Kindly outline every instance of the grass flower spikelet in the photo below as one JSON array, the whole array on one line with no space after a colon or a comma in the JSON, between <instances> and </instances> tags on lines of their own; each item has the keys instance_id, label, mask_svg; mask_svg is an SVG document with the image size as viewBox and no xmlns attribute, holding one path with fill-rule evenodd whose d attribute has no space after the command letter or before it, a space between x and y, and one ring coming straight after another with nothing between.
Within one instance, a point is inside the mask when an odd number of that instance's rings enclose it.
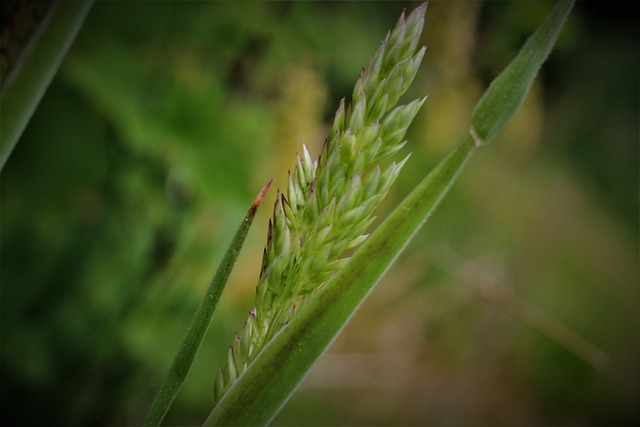
<instances>
[{"instance_id":1,"label":"grass flower spikelet","mask_svg":"<svg viewBox=\"0 0 640 427\"><path fill-rule=\"evenodd\" d=\"M242 333L235 336L230 346L227 365L218 371L214 389L214 400L218 401L275 334L294 316L296 311L323 285L325 281L348 261L343 252L361 244L367 237L368 229L374 220L373 213L388 191L409 156L382 169L378 163L396 154L404 145L406 130L426 99L419 99L402 106L395 106L414 78L425 52L424 46L416 52L423 26L426 7L425 3L405 18L404 11L394 29L388 34L371 60L362 70L349 103L341 100L319 158L314 162L304 144L293 171L289 175L286 193L278 193L269 227L260 275L256 291L256 303L245 323Z\"/></svg>"}]
</instances>

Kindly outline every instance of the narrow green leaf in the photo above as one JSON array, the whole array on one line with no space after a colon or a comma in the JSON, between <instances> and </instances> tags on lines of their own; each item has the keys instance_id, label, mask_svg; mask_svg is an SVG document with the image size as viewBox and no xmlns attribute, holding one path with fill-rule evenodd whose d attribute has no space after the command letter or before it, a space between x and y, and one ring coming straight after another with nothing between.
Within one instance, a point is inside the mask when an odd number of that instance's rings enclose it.
<instances>
[{"instance_id":1,"label":"narrow green leaf","mask_svg":"<svg viewBox=\"0 0 640 427\"><path fill-rule=\"evenodd\" d=\"M545 20L529 38L513 60L493 82L477 104L472 114L470 132L475 139L477 145L488 142L494 138L516 112L523 101L538 71L550 53L557 39L573 5L574 0L561 0Z\"/></svg>"},{"instance_id":2,"label":"narrow green leaf","mask_svg":"<svg viewBox=\"0 0 640 427\"><path fill-rule=\"evenodd\" d=\"M0 169L1 171L51 81L92 5L94 0L58 1L53 4L45 17L24 49L16 64L7 76L3 76L2 89L0 96L0 104L2 112L2 122L0 128Z\"/></svg>"},{"instance_id":3,"label":"narrow green leaf","mask_svg":"<svg viewBox=\"0 0 640 427\"><path fill-rule=\"evenodd\" d=\"M178 392L189 370L202 341L221 295L241 249L248 231L252 223L258 208L273 180L270 180L257 196L240 225L215 274L184 338L165 379L153 402L143 426L159 426Z\"/></svg>"}]
</instances>

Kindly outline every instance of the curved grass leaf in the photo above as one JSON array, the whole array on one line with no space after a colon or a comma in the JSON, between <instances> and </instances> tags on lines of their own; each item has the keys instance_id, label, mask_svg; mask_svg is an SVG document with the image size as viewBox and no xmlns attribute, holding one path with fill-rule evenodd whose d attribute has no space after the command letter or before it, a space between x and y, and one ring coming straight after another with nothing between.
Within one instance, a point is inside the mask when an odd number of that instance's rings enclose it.
<instances>
[{"instance_id":1,"label":"curved grass leaf","mask_svg":"<svg viewBox=\"0 0 640 427\"><path fill-rule=\"evenodd\" d=\"M387 218L353 256L298 313L266 346L236 380L222 397L206 421L204 425L265 425L274 417L318 359L335 338L379 280L440 202L475 149L495 136L517 110L538 70L552 48L573 4L573 0L567 0L560 3L527 42L521 52L491 86L474 111L469 132L450 154L423 180Z\"/></svg>"},{"instance_id":2,"label":"curved grass leaf","mask_svg":"<svg viewBox=\"0 0 640 427\"><path fill-rule=\"evenodd\" d=\"M36 29L29 42L22 49L13 68L3 77L0 101L2 112L2 124L0 128L0 171L1 171L57 70L93 3L93 0L55 1Z\"/></svg>"},{"instance_id":3,"label":"curved grass leaf","mask_svg":"<svg viewBox=\"0 0 640 427\"><path fill-rule=\"evenodd\" d=\"M174 359L167 375L153 402L143 426L159 426L178 392L190 368L210 323L212 316L238 256L258 208L273 180L270 180L257 196L244 218L224 256L214 277L211 282Z\"/></svg>"}]
</instances>

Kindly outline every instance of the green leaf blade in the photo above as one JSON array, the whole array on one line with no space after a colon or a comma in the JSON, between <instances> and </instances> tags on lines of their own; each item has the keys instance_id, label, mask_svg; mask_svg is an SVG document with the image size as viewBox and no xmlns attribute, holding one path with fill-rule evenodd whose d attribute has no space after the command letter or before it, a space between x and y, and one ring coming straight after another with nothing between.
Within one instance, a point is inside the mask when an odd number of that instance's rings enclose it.
<instances>
[{"instance_id":1,"label":"green leaf blade","mask_svg":"<svg viewBox=\"0 0 640 427\"><path fill-rule=\"evenodd\" d=\"M47 17L43 20L29 44L24 50L18 64L3 79L0 103L2 110L2 126L0 126L0 172L4 166L61 63L92 5L94 0L60 1L54 4Z\"/></svg>"},{"instance_id":2,"label":"green leaf blade","mask_svg":"<svg viewBox=\"0 0 640 427\"><path fill-rule=\"evenodd\" d=\"M170 407L185 379L205 335L220 298L239 254L262 199L268 190L273 180L272 178L257 196L243 219L220 264L196 312L174 359L167 375L151 406L143 426L159 426Z\"/></svg>"}]
</instances>

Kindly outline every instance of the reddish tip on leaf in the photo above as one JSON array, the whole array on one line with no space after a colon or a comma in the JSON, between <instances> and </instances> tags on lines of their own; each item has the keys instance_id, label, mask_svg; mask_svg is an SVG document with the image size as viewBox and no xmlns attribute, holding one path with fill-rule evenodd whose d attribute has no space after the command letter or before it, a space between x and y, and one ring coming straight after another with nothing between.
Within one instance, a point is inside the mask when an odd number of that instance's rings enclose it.
<instances>
[{"instance_id":1,"label":"reddish tip on leaf","mask_svg":"<svg viewBox=\"0 0 640 427\"><path fill-rule=\"evenodd\" d=\"M257 196L251 206L250 211L251 212L255 214L262 200L272 183L274 179L272 177L269 181L263 188Z\"/></svg>"}]
</instances>

